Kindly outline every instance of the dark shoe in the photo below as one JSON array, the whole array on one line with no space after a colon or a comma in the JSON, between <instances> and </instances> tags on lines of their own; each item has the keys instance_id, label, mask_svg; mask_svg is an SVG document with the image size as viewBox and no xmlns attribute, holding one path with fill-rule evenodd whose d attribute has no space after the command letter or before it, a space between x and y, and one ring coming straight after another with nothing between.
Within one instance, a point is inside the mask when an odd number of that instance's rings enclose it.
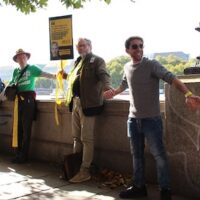
<instances>
[{"instance_id":1,"label":"dark shoe","mask_svg":"<svg viewBox=\"0 0 200 200\"><path fill-rule=\"evenodd\" d=\"M171 200L172 199L171 196L171 190L169 189L161 189L160 194L160 200Z\"/></svg>"},{"instance_id":2,"label":"dark shoe","mask_svg":"<svg viewBox=\"0 0 200 200\"><path fill-rule=\"evenodd\" d=\"M11 161L13 163L17 163L19 158L18 157L14 157Z\"/></svg>"},{"instance_id":3,"label":"dark shoe","mask_svg":"<svg viewBox=\"0 0 200 200\"><path fill-rule=\"evenodd\" d=\"M13 158L11 162L17 164L22 164L27 162L28 160L22 157L16 156L17 157Z\"/></svg>"},{"instance_id":4,"label":"dark shoe","mask_svg":"<svg viewBox=\"0 0 200 200\"><path fill-rule=\"evenodd\" d=\"M125 190L120 192L119 195L120 198L136 198L143 197L147 196L147 193L146 186L140 187L138 187L134 185L130 187Z\"/></svg>"}]
</instances>

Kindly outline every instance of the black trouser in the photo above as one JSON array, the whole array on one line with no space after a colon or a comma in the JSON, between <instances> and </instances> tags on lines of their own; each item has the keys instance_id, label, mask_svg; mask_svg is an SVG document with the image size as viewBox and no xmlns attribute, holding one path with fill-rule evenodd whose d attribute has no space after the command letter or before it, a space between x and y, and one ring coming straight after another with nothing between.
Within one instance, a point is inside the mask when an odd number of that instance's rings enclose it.
<instances>
[{"instance_id":1,"label":"black trouser","mask_svg":"<svg viewBox=\"0 0 200 200\"><path fill-rule=\"evenodd\" d=\"M29 97L23 98L19 96L18 113L18 141L17 156L19 156L25 160L27 160L29 151L31 135L32 124L35 114L36 103L34 98L33 97Z\"/></svg>"}]
</instances>

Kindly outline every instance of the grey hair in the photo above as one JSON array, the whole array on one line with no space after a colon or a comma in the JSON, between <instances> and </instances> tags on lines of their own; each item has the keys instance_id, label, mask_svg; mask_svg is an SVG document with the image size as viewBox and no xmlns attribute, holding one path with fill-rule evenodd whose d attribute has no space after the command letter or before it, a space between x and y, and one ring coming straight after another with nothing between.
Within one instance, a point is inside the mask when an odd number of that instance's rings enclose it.
<instances>
[{"instance_id":1,"label":"grey hair","mask_svg":"<svg viewBox=\"0 0 200 200\"><path fill-rule=\"evenodd\" d=\"M92 43L90 39L84 38L79 38L78 41L82 40L86 41L86 43L90 46L92 46Z\"/></svg>"}]
</instances>

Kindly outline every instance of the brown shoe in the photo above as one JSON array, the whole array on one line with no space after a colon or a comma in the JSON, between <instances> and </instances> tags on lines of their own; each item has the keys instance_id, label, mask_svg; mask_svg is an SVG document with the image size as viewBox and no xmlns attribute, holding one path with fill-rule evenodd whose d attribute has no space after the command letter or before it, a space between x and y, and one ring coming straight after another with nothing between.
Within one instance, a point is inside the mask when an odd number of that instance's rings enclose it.
<instances>
[{"instance_id":1,"label":"brown shoe","mask_svg":"<svg viewBox=\"0 0 200 200\"><path fill-rule=\"evenodd\" d=\"M83 169L85 170L81 169L74 177L69 180L70 183L79 183L90 180L91 178L91 174L90 176L89 170Z\"/></svg>"}]
</instances>

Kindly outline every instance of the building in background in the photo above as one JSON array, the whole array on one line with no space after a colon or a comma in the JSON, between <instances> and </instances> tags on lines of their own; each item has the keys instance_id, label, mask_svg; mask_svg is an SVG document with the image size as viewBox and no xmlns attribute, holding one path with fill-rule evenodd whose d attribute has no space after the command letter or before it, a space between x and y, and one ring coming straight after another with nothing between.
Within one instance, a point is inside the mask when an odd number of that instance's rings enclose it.
<instances>
[{"instance_id":1,"label":"building in background","mask_svg":"<svg viewBox=\"0 0 200 200\"><path fill-rule=\"evenodd\" d=\"M185 61L188 61L190 57L190 54L187 54L181 51L177 51L173 52L166 52L154 53L147 57L151 57L149 58L154 59L158 56L165 57L172 55L177 57Z\"/></svg>"}]
</instances>

